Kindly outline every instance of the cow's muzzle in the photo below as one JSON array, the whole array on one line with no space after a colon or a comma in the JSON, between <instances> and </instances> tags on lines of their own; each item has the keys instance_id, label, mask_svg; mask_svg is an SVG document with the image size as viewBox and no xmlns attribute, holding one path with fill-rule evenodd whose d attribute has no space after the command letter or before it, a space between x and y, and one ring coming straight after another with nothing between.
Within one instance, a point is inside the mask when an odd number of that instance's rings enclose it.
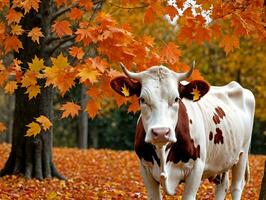
<instances>
[{"instance_id":1,"label":"cow's muzzle","mask_svg":"<svg viewBox=\"0 0 266 200\"><path fill-rule=\"evenodd\" d=\"M167 143L169 141L170 133L170 129L168 128L152 128L151 132L152 138L152 143L156 144L157 143Z\"/></svg>"}]
</instances>

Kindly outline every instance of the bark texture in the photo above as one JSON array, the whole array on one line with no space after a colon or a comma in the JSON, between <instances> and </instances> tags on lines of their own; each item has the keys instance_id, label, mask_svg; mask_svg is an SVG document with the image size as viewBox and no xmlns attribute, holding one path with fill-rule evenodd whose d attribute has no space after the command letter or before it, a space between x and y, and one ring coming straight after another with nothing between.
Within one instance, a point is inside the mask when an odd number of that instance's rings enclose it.
<instances>
[{"instance_id":1,"label":"bark texture","mask_svg":"<svg viewBox=\"0 0 266 200\"><path fill-rule=\"evenodd\" d=\"M40 80L41 90L41 94L31 100L29 100L24 88L17 89L15 93L15 106L12 139L12 146L10 155L4 167L0 172L0 176L11 174L21 174L28 178L36 178L41 180L45 178L58 177L56 178L65 179L57 171L52 161L52 128L45 132L44 131L35 137L24 137L27 129L26 125L33 121L37 116L44 115L51 120L53 119L53 88L44 88L44 82ZM52 23L51 18L54 12L53 12L55 8L51 0L42 0L39 13L32 11L25 16L22 20L21 23L24 30L30 30L35 27L41 27L44 34L45 34L45 38L41 40L41 44L40 45L31 41L26 35L22 35L20 39L23 45L23 49L19 53L15 54L15 58L21 60L23 69L28 68L27 62L31 62L35 55L44 59L46 65L50 65L50 51L47 50L51 47L46 44L48 39L51 35L51 25Z\"/></svg>"}]
</instances>

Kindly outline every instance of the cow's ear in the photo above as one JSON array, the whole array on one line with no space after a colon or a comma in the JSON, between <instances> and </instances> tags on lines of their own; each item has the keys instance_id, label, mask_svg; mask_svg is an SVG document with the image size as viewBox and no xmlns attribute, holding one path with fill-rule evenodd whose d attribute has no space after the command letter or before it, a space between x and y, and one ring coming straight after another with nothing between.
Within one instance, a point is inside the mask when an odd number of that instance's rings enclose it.
<instances>
[{"instance_id":1,"label":"cow's ear","mask_svg":"<svg viewBox=\"0 0 266 200\"><path fill-rule=\"evenodd\" d=\"M180 98L186 98L194 101L198 101L202 97L208 92L210 88L209 84L205 81L201 80L195 80L188 83L189 84L184 85L180 83L178 88L179 90Z\"/></svg>"},{"instance_id":2,"label":"cow's ear","mask_svg":"<svg viewBox=\"0 0 266 200\"><path fill-rule=\"evenodd\" d=\"M139 96L140 94L141 88L141 84L140 82L136 82L127 77L123 76L118 76L120 77L117 77L112 80L111 81L111 86L116 92L122 96L129 97L135 95Z\"/></svg>"}]
</instances>

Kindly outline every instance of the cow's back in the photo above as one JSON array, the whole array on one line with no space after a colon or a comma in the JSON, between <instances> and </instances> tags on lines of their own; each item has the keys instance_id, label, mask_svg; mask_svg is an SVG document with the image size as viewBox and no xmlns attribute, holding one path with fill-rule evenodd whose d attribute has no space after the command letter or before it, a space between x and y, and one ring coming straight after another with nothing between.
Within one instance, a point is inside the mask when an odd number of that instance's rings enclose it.
<instances>
[{"instance_id":1,"label":"cow's back","mask_svg":"<svg viewBox=\"0 0 266 200\"><path fill-rule=\"evenodd\" d=\"M199 119L193 119L193 116L199 116L199 111L201 114L202 122L200 123L204 124L204 133L197 132L197 128L203 126L198 124L191 124L191 135L197 137L200 135L205 138L205 142L200 142L206 146L206 164L204 176L207 177L219 173L228 169L238 161L240 153L248 150L250 142L254 116L255 102L253 94L249 90L242 88L237 82L232 82L227 85L220 87L215 86L211 87L210 91L198 103L190 103L185 101L191 120L199 123Z\"/></svg>"}]
</instances>

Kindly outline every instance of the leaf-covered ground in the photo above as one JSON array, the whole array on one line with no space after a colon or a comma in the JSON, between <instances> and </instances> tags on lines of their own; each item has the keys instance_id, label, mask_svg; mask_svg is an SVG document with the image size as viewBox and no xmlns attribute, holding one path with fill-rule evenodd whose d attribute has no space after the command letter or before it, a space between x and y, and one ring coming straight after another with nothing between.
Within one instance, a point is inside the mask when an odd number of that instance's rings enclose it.
<instances>
[{"instance_id":1,"label":"leaf-covered ground","mask_svg":"<svg viewBox=\"0 0 266 200\"><path fill-rule=\"evenodd\" d=\"M33 199L37 200L42 199L46 199L50 200L55 199L73 199L78 200L103 199L108 200L115 199L147 199L147 197L141 176L140 175L138 159L134 152L124 151L100 150L81 150L65 148L54 148L54 160L59 170L64 176L68 177L68 181L57 180L57 179L46 180L42 182L37 180L29 180L16 176L6 176L0 179L0 200L13 199L17 199L24 200ZM251 178L249 184L245 187L243 199L253 200L258 199L263 172L264 161L266 156L257 156L251 155L249 160L250 162ZM202 200L213 199L214 187L207 181L204 180L198 192L198 199ZM10 151L10 145L0 144L0 168L2 168L7 158ZM173 197L165 196L164 199L179 199L184 186L180 185L177 195ZM231 199L228 194L227 199Z\"/></svg>"}]
</instances>

